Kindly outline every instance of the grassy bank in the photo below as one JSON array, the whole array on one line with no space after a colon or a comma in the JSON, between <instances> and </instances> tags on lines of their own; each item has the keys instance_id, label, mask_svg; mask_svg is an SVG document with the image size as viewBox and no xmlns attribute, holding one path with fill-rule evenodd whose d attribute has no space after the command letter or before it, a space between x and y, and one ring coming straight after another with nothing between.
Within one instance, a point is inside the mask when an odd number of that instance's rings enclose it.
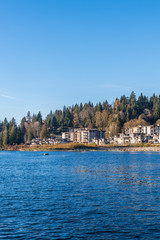
<instances>
[{"instance_id":1,"label":"grassy bank","mask_svg":"<svg viewBox=\"0 0 160 240\"><path fill-rule=\"evenodd\" d=\"M160 144L147 144L149 143L141 144L119 145L107 144L104 146L97 146L96 144L92 143L88 144L76 143L67 143L67 144L47 145L33 145L35 146L25 145L7 146L2 150L17 151L78 151L89 150L87 151L94 150L113 151L160 151Z\"/></svg>"},{"instance_id":2,"label":"grassy bank","mask_svg":"<svg viewBox=\"0 0 160 240\"><path fill-rule=\"evenodd\" d=\"M87 150L96 149L99 147L95 144L89 144L73 143L68 143L66 144L47 145L36 145L32 146L28 145L21 145L11 146L7 146L3 149L5 150L16 151L16 150L26 151L46 151L63 150Z\"/></svg>"}]
</instances>

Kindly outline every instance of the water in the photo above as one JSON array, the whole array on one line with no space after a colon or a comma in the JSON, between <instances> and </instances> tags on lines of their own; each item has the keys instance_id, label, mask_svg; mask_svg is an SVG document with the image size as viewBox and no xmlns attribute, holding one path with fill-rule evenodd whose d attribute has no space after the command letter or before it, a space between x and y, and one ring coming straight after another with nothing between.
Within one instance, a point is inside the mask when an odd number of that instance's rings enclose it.
<instances>
[{"instance_id":1,"label":"water","mask_svg":"<svg viewBox=\"0 0 160 240\"><path fill-rule=\"evenodd\" d=\"M99 239L160 239L160 153L135 153L101 152L51 152L48 156L44 156L44 152L0 152L0 239Z\"/></svg>"}]
</instances>

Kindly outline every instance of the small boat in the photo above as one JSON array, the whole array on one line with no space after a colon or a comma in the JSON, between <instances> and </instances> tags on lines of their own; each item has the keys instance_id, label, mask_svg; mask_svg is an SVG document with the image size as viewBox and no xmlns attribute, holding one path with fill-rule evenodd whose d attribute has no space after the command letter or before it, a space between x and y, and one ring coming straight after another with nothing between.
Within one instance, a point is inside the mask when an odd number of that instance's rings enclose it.
<instances>
[{"instance_id":1,"label":"small boat","mask_svg":"<svg viewBox=\"0 0 160 240\"><path fill-rule=\"evenodd\" d=\"M48 153L44 153L44 155L50 155Z\"/></svg>"}]
</instances>

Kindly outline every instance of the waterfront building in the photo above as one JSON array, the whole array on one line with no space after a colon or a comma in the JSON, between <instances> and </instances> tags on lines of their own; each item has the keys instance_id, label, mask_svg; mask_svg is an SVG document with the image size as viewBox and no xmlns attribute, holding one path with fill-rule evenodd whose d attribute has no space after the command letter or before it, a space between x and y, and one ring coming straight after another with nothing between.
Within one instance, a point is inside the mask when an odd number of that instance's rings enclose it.
<instances>
[{"instance_id":1,"label":"waterfront building","mask_svg":"<svg viewBox=\"0 0 160 240\"><path fill-rule=\"evenodd\" d=\"M77 129L73 129L73 131L65 132L62 133L62 137L63 141L64 139L68 141L69 142L86 143L91 143L93 139L98 139L96 140L103 139L104 137L105 132L100 130L100 131L96 129L86 129L88 128L84 129L79 128Z\"/></svg>"}]
</instances>

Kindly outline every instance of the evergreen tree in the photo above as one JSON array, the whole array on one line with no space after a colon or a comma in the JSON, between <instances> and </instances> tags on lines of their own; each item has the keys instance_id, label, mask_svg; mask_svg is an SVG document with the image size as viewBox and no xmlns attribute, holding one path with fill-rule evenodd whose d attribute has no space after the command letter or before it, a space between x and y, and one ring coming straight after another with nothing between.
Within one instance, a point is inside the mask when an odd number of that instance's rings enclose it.
<instances>
[{"instance_id":1,"label":"evergreen tree","mask_svg":"<svg viewBox=\"0 0 160 240\"><path fill-rule=\"evenodd\" d=\"M42 123L42 115L40 111L39 111L37 115L37 122L38 120L41 125Z\"/></svg>"},{"instance_id":2,"label":"evergreen tree","mask_svg":"<svg viewBox=\"0 0 160 240\"><path fill-rule=\"evenodd\" d=\"M15 126L16 125L13 125L10 131L9 136L9 145L11 145L16 144L17 140L17 130Z\"/></svg>"},{"instance_id":3,"label":"evergreen tree","mask_svg":"<svg viewBox=\"0 0 160 240\"><path fill-rule=\"evenodd\" d=\"M127 118L127 123L130 119L130 110L128 106L127 108L127 112L126 110Z\"/></svg>"},{"instance_id":4,"label":"evergreen tree","mask_svg":"<svg viewBox=\"0 0 160 240\"><path fill-rule=\"evenodd\" d=\"M9 139L8 130L6 126L3 133L3 144L4 146L8 145Z\"/></svg>"},{"instance_id":5,"label":"evergreen tree","mask_svg":"<svg viewBox=\"0 0 160 240\"><path fill-rule=\"evenodd\" d=\"M79 108L77 103L74 107L74 113L79 113Z\"/></svg>"},{"instance_id":6,"label":"evergreen tree","mask_svg":"<svg viewBox=\"0 0 160 240\"><path fill-rule=\"evenodd\" d=\"M24 140L26 133L26 128L25 127L26 119L27 118L23 117L20 124L20 138L22 143L26 142L25 141L25 138Z\"/></svg>"},{"instance_id":7,"label":"evergreen tree","mask_svg":"<svg viewBox=\"0 0 160 240\"><path fill-rule=\"evenodd\" d=\"M160 117L160 99L158 98L154 106L154 116L156 122Z\"/></svg>"},{"instance_id":8,"label":"evergreen tree","mask_svg":"<svg viewBox=\"0 0 160 240\"><path fill-rule=\"evenodd\" d=\"M27 113L27 119L29 123L31 120L31 114L29 110Z\"/></svg>"},{"instance_id":9,"label":"evergreen tree","mask_svg":"<svg viewBox=\"0 0 160 240\"><path fill-rule=\"evenodd\" d=\"M37 117L36 114L33 114L32 119L32 123L36 122L37 121Z\"/></svg>"},{"instance_id":10,"label":"evergreen tree","mask_svg":"<svg viewBox=\"0 0 160 240\"><path fill-rule=\"evenodd\" d=\"M83 109L83 105L84 104L80 103L79 111L82 111Z\"/></svg>"},{"instance_id":11,"label":"evergreen tree","mask_svg":"<svg viewBox=\"0 0 160 240\"><path fill-rule=\"evenodd\" d=\"M45 122L40 133L40 138L42 139L46 139L48 135L46 123L45 125Z\"/></svg>"},{"instance_id":12,"label":"evergreen tree","mask_svg":"<svg viewBox=\"0 0 160 240\"><path fill-rule=\"evenodd\" d=\"M3 134L4 133L0 132L0 148L4 147L3 146Z\"/></svg>"},{"instance_id":13,"label":"evergreen tree","mask_svg":"<svg viewBox=\"0 0 160 240\"><path fill-rule=\"evenodd\" d=\"M11 121L10 120L10 125L13 126L13 125L16 126L17 125L16 122L15 118L13 117Z\"/></svg>"},{"instance_id":14,"label":"evergreen tree","mask_svg":"<svg viewBox=\"0 0 160 240\"><path fill-rule=\"evenodd\" d=\"M31 127L30 125L27 131L27 139L29 144L30 144L33 137L33 132Z\"/></svg>"},{"instance_id":15,"label":"evergreen tree","mask_svg":"<svg viewBox=\"0 0 160 240\"><path fill-rule=\"evenodd\" d=\"M134 107L136 104L136 96L134 92L132 90L129 100L131 107L131 108L135 108Z\"/></svg>"},{"instance_id":16,"label":"evergreen tree","mask_svg":"<svg viewBox=\"0 0 160 240\"><path fill-rule=\"evenodd\" d=\"M4 125L6 126L8 123L8 121L6 117L4 120Z\"/></svg>"},{"instance_id":17,"label":"evergreen tree","mask_svg":"<svg viewBox=\"0 0 160 240\"><path fill-rule=\"evenodd\" d=\"M21 130L19 126L17 129L17 134L16 139L17 139L16 143L19 144L23 143L24 138L21 132Z\"/></svg>"}]
</instances>

